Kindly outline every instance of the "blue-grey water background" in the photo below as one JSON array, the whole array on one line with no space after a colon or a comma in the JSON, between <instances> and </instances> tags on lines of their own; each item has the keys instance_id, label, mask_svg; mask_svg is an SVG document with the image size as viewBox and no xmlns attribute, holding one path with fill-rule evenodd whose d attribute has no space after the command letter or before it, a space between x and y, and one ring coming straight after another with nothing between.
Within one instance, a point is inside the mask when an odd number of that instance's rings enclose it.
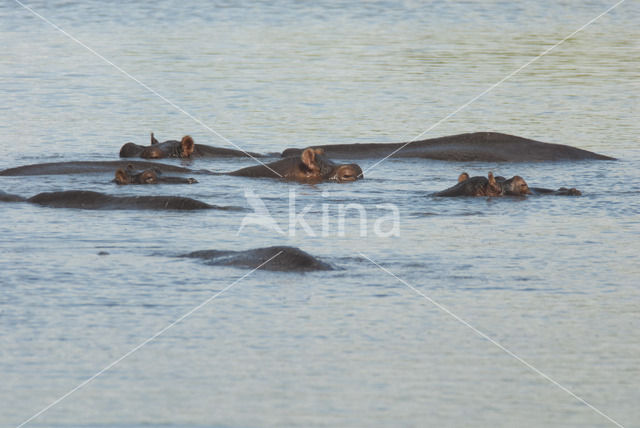
<instances>
[{"instance_id":1,"label":"blue-grey water background","mask_svg":"<svg viewBox=\"0 0 640 428\"><path fill-rule=\"evenodd\" d=\"M28 197L43 191L85 189L120 195L177 194L216 204L244 207L244 212L87 211L2 203L0 213L0 426L16 426L249 271L176 258L181 253L203 249L239 249L293 244L341 269L310 274L256 272L31 422L33 426L201 427L316 426L612 426L611 422L491 343L358 254L365 254L624 426L640 426L640 244L640 108L640 5L629 0L424 136L431 137L476 131L499 131L618 156L619 161L504 164L388 159L356 183L307 185L231 177L199 176L197 185L119 187L110 182L112 174L0 178L0 190ZM611 6L608 1L476 2L230 2L220 1L115 2L29 1L34 10L243 149L264 153L317 144L408 141ZM0 4L0 169L34 163L73 160L115 160L124 141L146 144L151 130L162 140L191 134L198 143L232 147L211 132L11 0ZM450 186L461 171L523 176L534 187L575 186L585 192L581 198L474 199L436 200L428 194ZM255 225L238 232L243 216L251 211L244 192L259 194L280 226L288 232L290 192L316 234L281 235ZM390 212L376 205L392 203L400 209L399 236L375 236L374 222ZM351 210L341 237L337 220L339 204L360 203L367 209L367 237L361 237L358 216ZM225 171L252 164L252 160L197 160L186 166ZM323 203L331 215L326 237L322 233ZM365 169L376 161L359 161Z\"/></svg>"}]
</instances>

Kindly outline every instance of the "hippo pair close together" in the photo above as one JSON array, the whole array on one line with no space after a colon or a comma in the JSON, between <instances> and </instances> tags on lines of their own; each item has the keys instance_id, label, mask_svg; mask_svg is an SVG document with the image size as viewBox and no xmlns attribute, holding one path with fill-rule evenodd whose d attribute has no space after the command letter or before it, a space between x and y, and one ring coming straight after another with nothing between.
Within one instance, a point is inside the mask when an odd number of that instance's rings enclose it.
<instances>
[{"instance_id":1,"label":"hippo pair close together","mask_svg":"<svg viewBox=\"0 0 640 428\"><path fill-rule=\"evenodd\" d=\"M289 157L267 164L263 163L253 166L226 173L213 173L217 175L226 175L259 178L280 178L291 181L314 183L324 181L349 182L363 178L362 169L356 164L336 164L325 155L323 149L313 148L307 148L297 155ZM116 171L115 181L119 184L153 184L162 182L167 183L195 183L196 179L181 179L177 177L162 177L152 169L147 169L143 171L135 171L132 167L121 168ZM184 150L182 143L188 138L191 142L189 147L193 146L191 137L185 136L181 142L173 141L157 144L157 146L173 147L166 150L170 153L190 153ZM152 149L156 146L152 145Z\"/></svg>"}]
</instances>

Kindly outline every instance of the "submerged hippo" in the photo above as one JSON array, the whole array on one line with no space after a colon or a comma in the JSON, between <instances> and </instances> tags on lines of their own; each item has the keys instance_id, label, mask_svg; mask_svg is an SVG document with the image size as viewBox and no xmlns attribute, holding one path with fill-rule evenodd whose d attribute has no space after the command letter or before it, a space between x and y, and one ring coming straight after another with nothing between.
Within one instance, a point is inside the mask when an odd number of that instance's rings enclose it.
<instances>
[{"instance_id":1,"label":"submerged hippo","mask_svg":"<svg viewBox=\"0 0 640 428\"><path fill-rule=\"evenodd\" d=\"M228 173L226 175L249 177L258 177L281 178L288 180L303 182L319 182L329 180L329 181L346 182L355 181L363 177L362 169L356 164L345 164L337 165L325 156L324 150L316 148L307 148L298 155L286 158L269 164L252 166Z\"/></svg>"},{"instance_id":2,"label":"submerged hippo","mask_svg":"<svg viewBox=\"0 0 640 428\"><path fill-rule=\"evenodd\" d=\"M142 161L124 161L76 161L35 164L16 167L0 171L0 176L21 176L44 175L82 174L91 173L112 173L115 169L132 167L133 169L142 170L152 169L156 171L163 172L190 173L201 173L212 174L208 171L202 170L195 171L188 168L152 162Z\"/></svg>"},{"instance_id":3,"label":"submerged hippo","mask_svg":"<svg viewBox=\"0 0 640 428\"><path fill-rule=\"evenodd\" d=\"M570 160L615 160L613 158L585 150L564 145L546 143L511 135L493 132L476 132L416 141L408 143L340 144L316 146L325 150L326 154L331 157L357 159L370 158L383 158L390 155L397 158L421 158L450 161L478 161L497 162L501 161L516 162ZM282 153L282 157L298 155L303 151L299 149L287 149Z\"/></svg>"},{"instance_id":4,"label":"submerged hippo","mask_svg":"<svg viewBox=\"0 0 640 428\"><path fill-rule=\"evenodd\" d=\"M188 184L197 183L197 180L193 178L175 177L163 177L161 171L154 169L148 169L141 171L136 171L131 164L126 167L128 168L119 168L115 173L114 183L115 182L120 185L137 184L156 184L160 183L167 184Z\"/></svg>"},{"instance_id":5,"label":"submerged hippo","mask_svg":"<svg viewBox=\"0 0 640 428\"><path fill-rule=\"evenodd\" d=\"M503 196L508 195L512 196L532 194L525 180L519 176L515 176L508 180L501 177L496 178L490 171L487 178L480 176L471 177L466 173L462 173L459 177L456 185L443 191L435 193L434 196L450 197L461 196L470 196L475 197L479 196L492 197Z\"/></svg>"},{"instance_id":6,"label":"submerged hippo","mask_svg":"<svg viewBox=\"0 0 640 428\"><path fill-rule=\"evenodd\" d=\"M0 201L9 202L27 202L54 208L72 208L92 210L113 210L140 209L163 210L199 210L208 209L231 210L243 210L237 207L211 205L201 201L185 197L171 196L114 196L91 191L84 191L72 190L70 191L48 192L41 193L27 199L16 195L11 195L0 191Z\"/></svg>"},{"instance_id":7,"label":"submerged hippo","mask_svg":"<svg viewBox=\"0 0 640 428\"><path fill-rule=\"evenodd\" d=\"M256 268L260 265L260 269L275 271L295 271L300 272L324 270L333 270L333 267L329 264L320 260L296 247L282 246L276 246L272 247L260 248L242 251L207 250L197 251L182 255L181 257L195 258L204 259L206 264L213 265L242 267L245 268Z\"/></svg>"},{"instance_id":8,"label":"submerged hippo","mask_svg":"<svg viewBox=\"0 0 640 428\"><path fill-rule=\"evenodd\" d=\"M263 157L263 155L255 153L198 144L195 144L193 138L187 135L183 137L180 141L174 140L169 140L161 143L155 138L153 133L151 133L151 144L148 146L142 146L129 142L123 145L120 151L120 157L137 157L155 159L172 157L177 158L204 157Z\"/></svg>"},{"instance_id":9,"label":"submerged hippo","mask_svg":"<svg viewBox=\"0 0 640 428\"><path fill-rule=\"evenodd\" d=\"M570 188L562 187L556 190L550 189L533 187L531 188L532 194L537 195L546 195L569 196L581 196L582 192L575 188Z\"/></svg>"}]
</instances>

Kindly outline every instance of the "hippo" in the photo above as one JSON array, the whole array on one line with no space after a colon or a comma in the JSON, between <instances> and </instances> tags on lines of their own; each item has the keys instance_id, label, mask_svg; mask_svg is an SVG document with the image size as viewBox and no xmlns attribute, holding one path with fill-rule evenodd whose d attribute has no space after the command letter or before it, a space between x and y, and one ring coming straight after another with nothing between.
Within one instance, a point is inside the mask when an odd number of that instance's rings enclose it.
<instances>
[{"instance_id":1,"label":"hippo","mask_svg":"<svg viewBox=\"0 0 640 428\"><path fill-rule=\"evenodd\" d=\"M141 171L136 171L131 164L126 167L128 168L119 168L115 173L114 182L120 185L137 184L156 184L160 183L171 184L188 184L197 183L197 180L193 178L173 177L165 177L161 175L161 171L154 169L148 169Z\"/></svg>"},{"instance_id":2,"label":"hippo","mask_svg":"<svg viewBox=\"0 0 640 428\"><path fill-rule=\"evenodd\" d=\"M529 193L527 194L538 195L548 195L571 196L582 196L582 192L575 188L570 188L562 187L556 190L544 188L534 187L528 187ZM503 186L505 186L508 181L504 177L496 176L495 180L500 183L504 183ZM506 189L506 194L514 194L512 189Z\"/></svg>"},{"instance_id":3,"label":"hippo","mask_svg":"<svg viewBox=\"0 0 640 428\"><path fill-rule=\"evenodd\" d=\"M322 145L315 147L324 149L327 156L339 158L360 159L376 158L381 159L390 155L396 158L419 158L450 161L520 162L574 160L615 160L614 158L577 148L564 145L546 143L517 136L494 132L476 132L416 141L408 143L378 143ZM290 148L282 152L282 157L298 156L303 150Z\"/></svg>"},{"instance_id":4,"label":"hippo","mask_svg":"<svg viewBox=\"0 0 640 428\"><path fill-rule=\"evenodd\" d=\"M274 247L259 248L241 251L207 250L196 251L178 256L180 257L204 259L207 265L243 267L244 268L256 268L262 264L265 263L260 269L273 271L290 271L301 272L334 270L334 268L329 264L320 260L296 247L282 246L272 246Z\"/></svg>"},{"instance_id":5,"label":"hippo","mask_svg":"<svg viewBox=\"0 0 640 428\"><path fill-rule=\"evenodd\" d=\"M545 194L575 196L579 196L583 193L574 188L569 189L564 187L557 190L542 188L530 188L522 177L516 175L510 179L500 176L495 176L490 171L487 178L481 177L470 177L468 173L464 172L458 176L458 182L455 186L432 195L437 196L447 197L456 196L487 196L491 197L504 196L541 195Z\"/></svg>"},{"instance_id":6,"label":"hippo","mask_svg":"<svg viewBox=\"0 0 640 428\"><path fill-rule=\"evenodd\" d=\"M69 162L60 162L36 164L26 165L7 169L0 171L0 176L24 176L47 175L79 174L94 173L110 173L119 168L127 169L130 165L132 169L143 170L152 169L158 172L196 173L212 174L210 171L202 170L195 171L191 169L173 165L144 161L73 161Z\"/></svg>"},{"instance_id":7,"label":"hippo","mask_svg":"<svg viewBox=\"0 0 640 428\"><path fill-rule=\"evenodd\" d=\"M533 187L531 190L533 195L545 195L568 196L581 196L582 192L575 188L570 188L562 187L556 190L550 189Z\"/></svg>"},{"instance_id":8,"label":"hippo","mask_svg":"<svg viewBox=\"0 0 640 428\"><path fill-rule=\"evenodd\" d=\"M170 140L160 143L151 132L151 144L148 146L143 146L130 142L123 145L119 155L124 158L137 157L152 159L156 159L172 157L177 158L206 157L262 157L265 155L238 150L195 144L193 138L186 134L180 141L174 140Z\"/></svg>"},{"instance_id":9,"label":"hippo","mask_svg":"<svg viewBox=\"0 0 640 428\"><path fill-rule=\"evenodd\" d=\"M20 196L6 193L6 192L0 190L0 202L24 202L26 199Z\"/></svg>"},{"instance_id":10,"label":"hippo","mask_svg":"<svg viewBox=\"0 0 640 428\"><path fill-rule=\"evenodd\" d=\"M307 148L298 155L290 157L264 165L260 165L248 167L228 173L226 175L249 177L260 177L281 178L294 181L311 183L325 181L350 182L363 178L363 173L361 168L356 164L336 164L326 157L323 149L313 148Z\"/></svg>"},{"instance_id":11,"label":"hippo","mask_svg":"<svg viewBox=\"0 0 640 428\"><path fill-rule=\"evenodd\" d=\"M92 191L71 190L72 191L46 192L27 198L9 194L0 191L0 201L9 202L27 202L53 208L72 208L92 210L120 210L135 209L168 210L198 210L211 209L241 211L245 209L239 207L211 205L201 201L185 197L171 196L114 196Z\"/></svg>"},{"instance_id":12,"label":"hippo","mask_svg":"<svg viewBox=\"0 0 640 428\"><path fill-rule=\"evenodd\" d=\"M434 196L446 197L463 196L470 196L475 197L479 196L494 197L508 195L512 196L529 194L531 193L526 182L519 176L515 176L507 180L500 176L497 181L492 172L489 172L487 178L480 176L471 177L466 173L462 173L458 179L458 183L454 186L445 190L435 193Z\"/></svg>"}]
</instances>

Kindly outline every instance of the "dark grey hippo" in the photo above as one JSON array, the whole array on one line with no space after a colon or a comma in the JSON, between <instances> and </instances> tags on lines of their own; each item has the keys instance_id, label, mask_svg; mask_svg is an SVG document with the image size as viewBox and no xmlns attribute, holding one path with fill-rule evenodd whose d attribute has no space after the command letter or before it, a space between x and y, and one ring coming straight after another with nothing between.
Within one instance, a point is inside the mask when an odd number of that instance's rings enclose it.
<instances>
[{"instance_id":1,"label":"dark grey hippo","mask_svg":"<svg viewBox=\"0 0 640 428\"><path fill-rule=\"evenodd\" d=\"M7 169L0 171L0 176L24 176L47 175L65 175L78 174L101 173L111 173L120 168L125 169L131 167L131 169L142 170L154 169L156 172L197 173L211 174L211 172L204 170L195 171L191 169L178 166L146 161L128 161L120 160L118 161L77 161L46 163L26 165Z\"/></svg>"},{"instance_id":2,"label":"dark grey hippo","mask_svg":"<svg viewBox=\"0 0 640 428\"><path fill-rule=\"evenodd\" d=\"M190 184L197 183L197 180L193 178L189 178L170 176L163 176L161 171L154 168L141 171L136 171L130 164L125 168L119 168L115 173L115 177L113 181L120 185L137 184Z\"/></svg>"},{"instance_id":3,"label":"dark grey hippo","mask_svg":"<svg viewBox=\"0 0 640 428\"><path fill-rule=\"evenodd\" d=\"M20 196L6 193L6 192L0 190L0 202L24 202L26 199Z\"/></svg>"},{"instance_id":4,"label":"dark grey hippo","mask_svg":"<svg viewBox=\"0 0 640 428\"><path fill-rule=\"evenodd\" d=\"M93 210L200 210L211 209L243 211L241 207L211 205L201 201L186 197L172 196L114 196L92 191L72 190L68 191L48 192L40 193L30 198L25 198L0 191L0 201L7 202L27 202L53 208L71 208Z\"/></svg>"},{"instance_id":5,"label":"dark grey hippo","mask_svg":"<svg viewBox=\"0 0 640 428\"><path fill-rule=\"evenodd\" d=\"M476 132L416 141L409 143L373 143L320 145L315 147L323 149L327 156L345 159L381 159L393 153L392 157L399 158L420 158L449 161L525 162L540 161L585 160L615 160L613 158L570 146L558 144L551 144L511 135L493 132ZM282 157L299 156L303 149L290 149L283 150Z\"/></svg>"}]
</instances>

